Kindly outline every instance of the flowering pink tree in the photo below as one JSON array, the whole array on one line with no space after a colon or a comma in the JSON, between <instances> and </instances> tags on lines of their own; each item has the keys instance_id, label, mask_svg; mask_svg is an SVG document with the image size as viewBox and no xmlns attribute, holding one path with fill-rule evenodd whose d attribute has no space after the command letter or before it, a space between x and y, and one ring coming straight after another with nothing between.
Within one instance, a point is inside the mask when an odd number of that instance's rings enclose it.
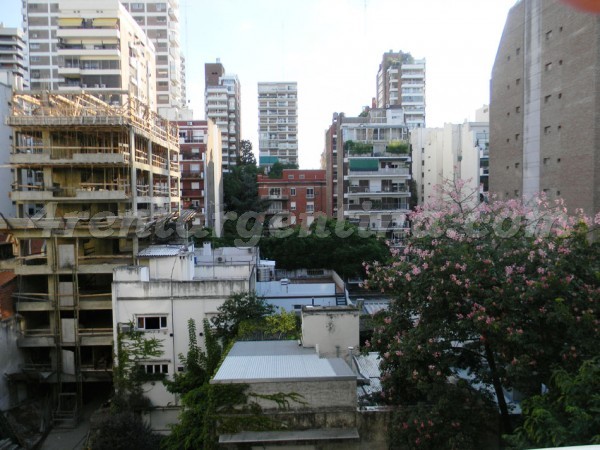
<instances>
[{"instance_id":1,"label":"flowering pink tree","mask_svg":"<svg viewBox=\"0 0 600 450\"><path fill-rule=\"evenodd\" d=\"M403 406L394 427L405 446L423 448L480 448L481 421L490 422L480 410L497 411L489 400L495 401L500 411L504 432L511 432L510 411L504 399L503 389L515 388L526 396L538 394L543 384L548 385L553 368L576 371L582 361L598 355L600 246L588 243L593 222L581 214L569 217L563 205L540 198L528 205L515 200L480 203L462 192L465 183L458 181L442 188L442 201L417 210L412 214L413 232L403 252L397 253L392 264L367 266L368 274L367 287L393 295L395 299L367 346L382 353L383 397L389 403ZM476 384L491 386L491 390L471 388Z\"/></svg>"}]
</instances>

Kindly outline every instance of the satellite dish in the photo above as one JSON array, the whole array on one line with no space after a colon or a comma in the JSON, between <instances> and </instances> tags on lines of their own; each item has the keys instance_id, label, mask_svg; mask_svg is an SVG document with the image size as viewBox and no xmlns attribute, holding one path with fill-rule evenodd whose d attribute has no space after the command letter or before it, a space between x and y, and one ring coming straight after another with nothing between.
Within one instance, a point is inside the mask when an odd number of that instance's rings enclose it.
<instances>
[{"instance_id":1,"label":"satellite dish","mask_svg":"<svg viewBox=\"0 0 600 450\"><path fill-rule=\"evenodd\" d=\"M600 14L600 0L562 0L562 2L571 6L581 11L589 12L593 13Z\"/></svg>"}]
</instances>

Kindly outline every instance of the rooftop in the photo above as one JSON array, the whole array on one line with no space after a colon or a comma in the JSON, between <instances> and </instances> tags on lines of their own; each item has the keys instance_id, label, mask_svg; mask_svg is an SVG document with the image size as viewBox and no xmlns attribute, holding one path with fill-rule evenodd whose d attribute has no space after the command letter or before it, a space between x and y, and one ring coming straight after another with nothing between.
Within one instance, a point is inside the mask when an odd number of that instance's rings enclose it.
<instances>
[{"instance_id":1,"label":"rooftop","mask_svg":"<svg viewBox=\"0 0 600 450\"><path fill-rule=\"evenodd\" d=\"M319 358L314 349L303 348L297 341L248 341L236 343L231 350L211 382L216 383L250 383L284 381L302 381L355 380L356 376L344 361L340 358L325 359Z\"/></svg>"}]
</instances>

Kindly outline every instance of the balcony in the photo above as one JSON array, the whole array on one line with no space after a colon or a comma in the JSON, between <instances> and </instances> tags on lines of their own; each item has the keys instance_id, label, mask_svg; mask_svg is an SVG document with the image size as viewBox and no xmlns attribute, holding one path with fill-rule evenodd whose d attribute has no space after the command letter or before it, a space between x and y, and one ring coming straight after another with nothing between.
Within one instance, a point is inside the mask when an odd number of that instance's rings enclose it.
<instances>
[{"instance_id":1,"label":"balcony","mask_svg":"<svg viewBox=\"0 0 600 450\"><path fill-rule=\"evenodd\" d=\"M108 328L85 328L80 325L78 330L80 339L80 344L83 346L112 346L113 340L113 332L112 327Z\"/></svg>"},{"instance_id":2,"label":"balcony","mask_svg":"<svg viewBox=\"0 0 600 450\"><path fill-rule=\"evenodd\" d=\"M260 197L262 198L260 199L269 200L289 200L289 196L283 195L264 195Z\"/></svg>"},{"instance_id":3,"label":"balcony","mask_svg":"<svg viewBox=\"0 0 600 450\"><path fill-rule=\"evenodd\" d=\"M107 40L110 39L114 40L116 39L120 39L120 33L119 29L114 27L110 28L59 28L57 31L57 38L70 39L75 39L79 41L82 39L98 38Z\"/></svg>"},{"instance_id":4,"label":"balcony","mask_svg":"<svg viewBox=\"0 0 600 450\"><path fill-rule=\"evenodd\" d=\"M408 203L404 202L396 203L384 203L380 201L376 200L368 200L363 202L360 204L348 204L344 206L347 211L360 213L365 214L365 213L395 211L404 211L408 212Z\"/></svg>"},{"instance_id":5,"label":"balcony","mask_svg":"<svg viewBox=\"0 0 600 450\"><path fill-rule=\"evenodd\" d=\"M366 196L363 194L368 193L368 196L382 196L391 195L399 197L410 197L410 191L405 188L394 187L388 188L371 188L359 186L350 186L347 193L351 196Z\"/></svg>"},{"instance_id":6,"label":"balcony","mask_svg":"<svg viewBox=\"0 0 600 450\"><path fill-rule=\"evenodd\" d=\"M64 164L71 165L77 164L88 165L92 164L99 165L124 165L129 164L130 158L129 149L124 145L120 145L116 147L53 147L49 149L45 147L39 146L15 147L15 151L10 157L10 164L31 166L42 165L60 165Z\"/></svg>"},{"instance_id":7,"label":"balcony","mask_svg":"<svg viewBox=\"0 0 600 450\"><path fill-rule=\"evenodd\" d=\"M13 185L13 190L10 194L11 201L24 202L28 202L63 201L125 201L129 199L129 186L123 183L82 183L77 187L64 187L56 186L51 188L35 185Z\"/></svg>"},{"instance_id":8,"label":"balcony","mask_svg":"<svg viewBox=\"0 0 600 450\"><path fill-rule=\"evenodd\" d=\"M410 178L410 170L407 168L381 168L375 171L363 170L353 170L351 169L348 173L348 179L353 178L374 177L405 177Z\"/></svg>"},{"instance_id":9,"label":"balcony","mask_svg":"<svg viewBox=\"0 0 600 450\"><path fill-rule=\"evenodd\" d=\"M45 328L28 329L23 331L22 335L17 339L17 343L19 347L55 347L55 339L54 334L49 327Z\"/></svg>"},{"instance_id":10,"label":"balcony","mask_svg":"<svg viewBox=\"0 0 600 450\"><path fill-rule=\"evenodd\" d=\"M188 171L183 171L185 172L181 172L181 178L184 179L204 179L204 172Z\"/></svg>"}]
</instances>

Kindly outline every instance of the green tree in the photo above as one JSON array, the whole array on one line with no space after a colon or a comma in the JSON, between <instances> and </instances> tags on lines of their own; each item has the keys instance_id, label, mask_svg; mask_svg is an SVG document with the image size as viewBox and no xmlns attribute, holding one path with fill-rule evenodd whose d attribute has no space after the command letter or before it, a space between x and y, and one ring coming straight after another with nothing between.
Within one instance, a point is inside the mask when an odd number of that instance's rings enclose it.
<instances>
[{"instance_id":1,"label":"green tree","mask_svg":"<svg viewBox=\"0 0 600 450\"><path fill-rule=\"evenodd\" d=\"M465 411L488 404L486 397L496 400L501 414L504 433L511 433L510 412L503 396L506 389L517 388L526 398L540 393L542 384L549 385L553 371L561 368L570 373L578 368L582 360L598 356L598 300L599 246L588 242L586 217L568 217L563 206L540 199L529 207L515 200L478 203L475 193L463 194L464 182L458 181L441 193L443 200L425 209L419 209L411 216L413 232L403 253L397 255L390 265L368 265L369 277L366 285L395 298L381 325L375 328L372 341L367 344L381 353L385 401L410 409L424 403L434 410L442 403L449 380L468 379L470 384L483 383L491 388L478 390L479 403L456 402L449 414L456 418L437 421L425 415L426 408L420 410L419 422L430 420L434 423L429 439L421 439L419 448L434 448L435 437L465 429ZM482 443L466 432L462 443L452 448L482 448ZM417 447L414 441L406 443L409 447Z\"/></svg>"},{"instance_id":2,"label":"green tree","mask_svg":"<svg viewBox=\"0 0 600 450\"><path fill-rule=\"evenodd\" d=\"M253 153L253 147L251 141L247 140L240 140L240 156L237 164L243 165L247 165L256 166L257 162L255 157Z\"/></svg>"},{"instance_id":3,"label":"green tree","mask_svg":"<svg viewBox=\"0 0 600 450\"><path fill-rule=\"evenodd\" d=\"M222 338L225 344L233 340L237 337L241 325L262 322L266 316L273 314L275 308L271 305L267 304L264 298L256 296L256 294L247 292L233 294L227 298L223 304L218 309L218 314L210 320L216 328L215 332L217 337Z\"/></svg>"},{"instance_id":4,"label":"green tree","mask_svg":"<svg viewBox=\"0 0 600 450\"><path fill-rule=\"evenodd\" d=\"M268 175L269 178L274 179L278 179L282 178L284 169L298 169L298 165L296 164L284 164L279 162L275 162L270 168Z\"/></svg>"},{"instance_id":5,"label":"green tree","mask_svg":"<svg viewBox=\"0 0 600 450\"><path fill-rule=\"evenodd\" d=\"M557 369L552 376L549 390L546 394L534 396L524 401L522 406L524 419L524 424L516 430L515 435L508 438L515 448L550 447L561 447L569 445L585 445L600 444L600 358L584 361L577 373L570 373L563 369Z\"/></svg>"},{"instance_id":6,"label":"green tree","mask_svg":"<svg viewBox=\"0 0 600 450\"><path fill-rule=\"evenodd\" d=\"M161 436L152 432L149 426L144 422L140 416L130 411L125 411L114 414L110 414L102 418L90 432L91 450L128 450L133 448L137 449L158 450L161 448Z\"/></svg>"},{"instance_id":7,"label":"green tree","mask_svg":"<svg viewBox=\"0 0 600 450\"><path fill-rule=\"evenodd\" d=\"M186 355L179 354L179 358L183 366L183 372L175 374L173 381L165 380L164 383L169 392L181 395L186 393L203 384L208 383L212 375L214 375L223 355L223 350L217 338L211 329L208 319L203 321L203 333L205 342L204 346L206 350L202 350L198 344L196 322L192 319L188 319L188 351Z\"/></svg>"},{"instance_id":8,"label":"green tree","mask_svg":"<svg viewBox=\"0 0 600 450\"><path fill-rule=\"evenodd\" d=\"M149 378L140 362L163 355L162 342L153 337L147 338L145 332L134 329L134 323L129 323L129 331L117 333L116 358L116 365L113 370L114 387L115 391L112 404L115 412L130 411L138 411L149 407L149 400L144 396L143 385Z\"/></svg>"},{"instance_id":9,"label":"green tree","mask_svg":"<svg viewBox=\"0 0 600 450\"><path fill-rule=\"evenodd\" d=\"M259 200L257 178L258 168L253 165L240 165L232 168L230 172L225 174L223 178L224 194L224 200L226 211L233 211L239 216L248 211L254 211L259 212L266 209L265 202Z\"/></svg>"},{"instance_id":10,"label":"green tree","mask_svg":"<svg viewBox=\"0 0 600 450\"><path fill-rule=\"evenodd\" d=\"M260 252L263 257L277 261L278 267L289 270L300 269L333 269L342 277L358 276L364 275L363 263L378 261L385 264L390 258L390 251L383 238L378 237L372 232L362 231L357 227L346 222L327 219L320 215L308 228L302 225L275 232L271 236L262 238L259 242Z\"/></svg>"}]
</instances>

